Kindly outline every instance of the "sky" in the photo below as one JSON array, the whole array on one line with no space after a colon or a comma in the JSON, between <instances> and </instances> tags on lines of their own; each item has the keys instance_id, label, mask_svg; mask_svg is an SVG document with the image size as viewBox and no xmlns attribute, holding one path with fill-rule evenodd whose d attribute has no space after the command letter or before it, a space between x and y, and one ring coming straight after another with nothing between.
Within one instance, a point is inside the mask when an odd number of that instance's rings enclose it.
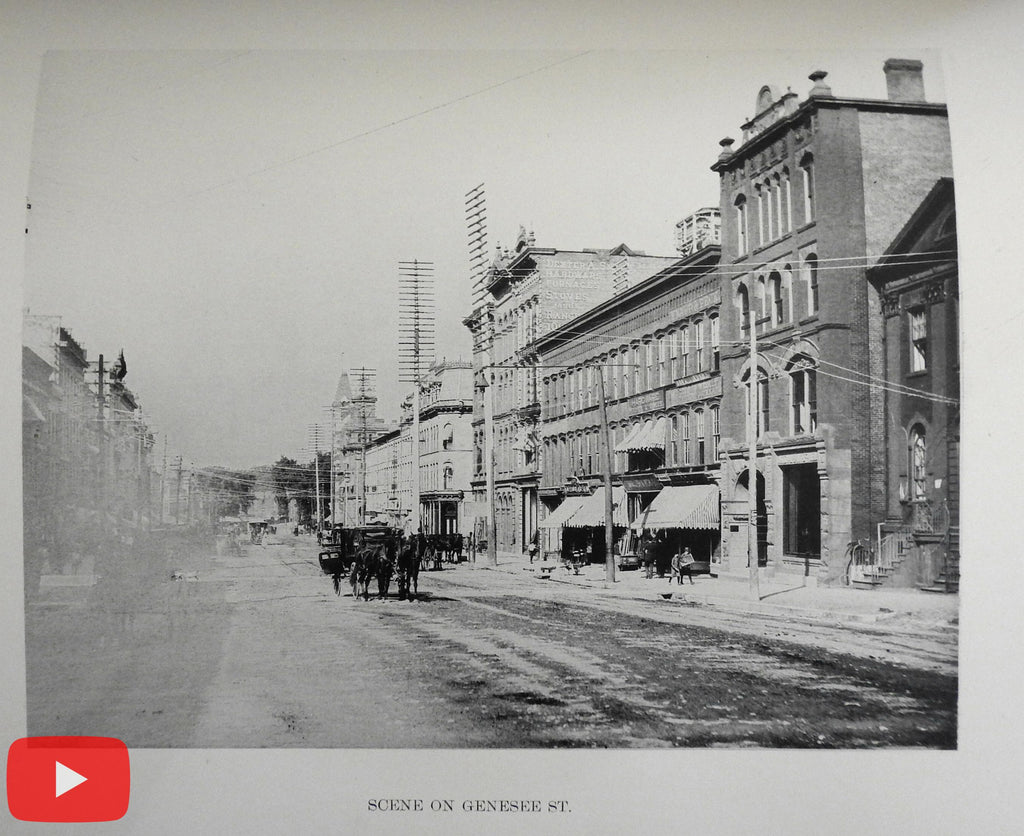
<instances>
[{"instance_id":1,"label":"sky","mask_svg":"<svg viewBox=\"0 0 1024 836\"><path fill-rule=\"evenodd\" d=\"M53 50L43 57L32 138L24 303L33 314L57 314L93 358L125 352L128 384L168 449L199 465L254 466L288 455L303 458L310 425L323 422L339 376L347 367L376 369L380 415L394 420L403 392L397 372L398 262L418 259L435 264L437 356L470 359L472 343L461 321L469 312L470 277L464 195L481 182L485 186L489 250L513 243L521 225L535 233L538 245L564 249L630 247L657 255L674 255L674 223L696 208L718 204L718 177L710 170L723 136L738 137L764 83L807 96L811 71L824 68L835 95L885 98L882 64L892 51L699 52L667 50L435 51L238 49L228 50ZM944 101L942 62L935 51L912 50L925 64L926 93L932 101Z\"/></svg>"}]
</instances>

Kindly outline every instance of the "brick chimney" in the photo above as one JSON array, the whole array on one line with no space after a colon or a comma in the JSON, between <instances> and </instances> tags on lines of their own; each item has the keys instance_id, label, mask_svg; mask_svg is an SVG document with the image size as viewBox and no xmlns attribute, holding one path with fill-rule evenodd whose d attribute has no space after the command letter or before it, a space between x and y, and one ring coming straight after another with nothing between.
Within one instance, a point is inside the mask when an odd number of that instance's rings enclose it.
<instances>
[{"instance_id":1,"label":"brick chimney","mask_svg":"<svg viewBox=\"0 0 1024 836\"><path fill-rule=\"evenodd\" d=\"M891 58L884 63L884 71L886 76L888 99L895 102L925 102L925 97L922 72L923 64L920 60Z\"/></svg>"}]
</instances>

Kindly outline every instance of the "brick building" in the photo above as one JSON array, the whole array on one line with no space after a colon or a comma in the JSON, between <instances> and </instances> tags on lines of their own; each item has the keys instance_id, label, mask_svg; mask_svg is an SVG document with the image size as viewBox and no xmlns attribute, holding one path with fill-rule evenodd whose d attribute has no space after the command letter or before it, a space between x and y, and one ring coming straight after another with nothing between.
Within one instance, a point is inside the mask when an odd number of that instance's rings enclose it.
<instances>
[{"instance_id":1,"label":"brick building","mask_svg":"<svg viewBox=\"0 0 1024 836\"><path fill-rule=\"evenodd\" d=\"M473 336L473 364L476 382L473 413L474 445L472 489L477 507L486 508L485 429L485 392L493 407L492 439L494 444L496 549L521 551L536 534L538 519L539 463L537 421L540 413L537 360L531 346L535 338L552 330L611 296L673 263L673 257L648 256L622 245L608 250L589 249L572 251L538 247L533 234L521 229L513 249L500 249L482 277L474 310L463 321ZM476 530L481 535L483 518L477 517Z\"/></svg>"},{"instance_id":2,"label":"brick building","mask_svg":"<svg viewBox=\"0 0 1024 836\"><path fill-rule=\"evenodd\" d=\"M703 241L700 249L538 339L533 344L542 372L540 431L542 467L539 492L547 513L541 523L543 552L579 550L598 563L605 559L600 390L602 376L613 456L613 520L619 553L632 552L630 526L655 528L663 534L665 563L681 545L688 545L701 560L716 560L719 552L718 449L719 411L722 389L719 367L718 323L721 288L717 270L720 248ZM647 512L660 505L665 506L656 526Z\"/></svg>"},{"instance_id":3,"label":"brick building","mask_svg":"<svg viewBox=\"0 0 1024 836\"><path fill-rule=\"evenodd\" d=\"M825 72L811 74L814 85L805 101L765 85L756 97L755 116L744 125L740 145L727 138L713 170L720 174L722 223L722 438L721 461L723 572L747 573L747 393L753 377L760 401L757 419L758 558L769 573L797 573L828 584L844 582L847 546L853 540L871 537L886 514L886 463L883 390L868 377L881 362L883 320L879 295L867 275L939 178L952 175L946 106L925 101L920 61L890 60L884 65L889 98L878 100L838 97L825 82ZM750 327L757 328L759 350L753 375L747 349Z\"/></svg>"},{"instance_id":4,"label":"brick building","mask_svg":"<svg viewBox=\"0 0 1024 836\"><path fill-rule=\"evenodd\" d=\"M889 382L880 398L886 435L885 520L880 527L880 549L871 567L859 570L855 579L862 583L904 586L930 586L946 591L957 590L959 579L959 408L958 269L953 180L944 177L939 180L869 274L870 282L881 298L884 321L882 367L872 374Z\"/></svg>"}]
</instances>

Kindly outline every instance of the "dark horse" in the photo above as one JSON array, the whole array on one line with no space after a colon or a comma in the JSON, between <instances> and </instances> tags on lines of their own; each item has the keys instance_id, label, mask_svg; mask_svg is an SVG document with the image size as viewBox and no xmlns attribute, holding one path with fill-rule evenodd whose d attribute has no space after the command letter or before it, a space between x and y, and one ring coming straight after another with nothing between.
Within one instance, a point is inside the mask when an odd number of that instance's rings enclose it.
<instances>
[{"instance_id":1,"label":"dark horse","mask_svg":"<svg viewBox=\"0 0 1024 836\"><path fill-rule=\"evenodd\" d=\"M399 600L406 600L414 595L418 596L418 576L420 569L420 559L417 553L417 542L415 538L403 539L398 547L396 566L399 589Z\"/></svg>"},{"instance_id":2,"label":"dark horse","mask_svg":"<svg viewBox=\"0 0 1024 836\"><path fill-rule=\"evenodd\" d=\"M368 600L370 578L377 577L378 596L382 599L387 599L396 562L397 544L395 538L389 538L383 542L369 543L358 549L355 554L349 572L353 598L360 594L364 600Z\"/></svg>"}]
</instances>

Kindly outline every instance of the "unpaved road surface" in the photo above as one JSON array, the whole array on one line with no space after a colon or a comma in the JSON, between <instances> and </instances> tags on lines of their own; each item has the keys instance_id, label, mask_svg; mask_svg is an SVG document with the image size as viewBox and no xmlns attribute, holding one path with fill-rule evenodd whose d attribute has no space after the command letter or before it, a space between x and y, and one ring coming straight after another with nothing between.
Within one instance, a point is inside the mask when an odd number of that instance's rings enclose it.
<instances>
[{"instance_id":1,"label":"unpaved road surface","mask_svg":"<svg viewBox=\"0 0 1024 836\"><path fill-rule=\"evenodd\" d=\"M956 631L936 626L840 623L789 614L755 614L663 600L639 600L604 589L541 582L530 575L461 567L420 574L420 597L414 601L383 600L354 600L345 585L339 598L316 566L316 547L307 538L284 538L282 543L214 555L203 549L169 549L71 599L29 601L26 608L29 734L111 734L136 747L560 747L777 746L800 747L956 746Z\"/></svg>"}]
</instances>

